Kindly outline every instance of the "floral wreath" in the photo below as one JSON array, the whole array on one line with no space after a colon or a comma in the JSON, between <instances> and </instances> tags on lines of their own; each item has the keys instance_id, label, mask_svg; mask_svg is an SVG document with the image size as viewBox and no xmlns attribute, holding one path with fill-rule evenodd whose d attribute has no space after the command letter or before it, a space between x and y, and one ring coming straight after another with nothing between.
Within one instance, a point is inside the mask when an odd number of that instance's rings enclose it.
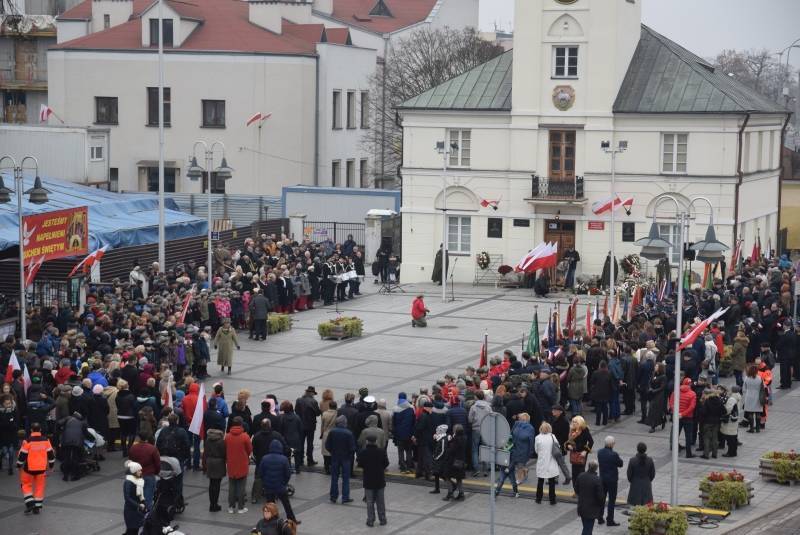
<instances>
[{"instance_id":1,"label":"floral wreath","mask_svg":"<svg viewBox=\"0 0 800 535\"><path fill-rule=\"evenodd\" d=\"M631 276L635 278L640 276L641 265L639 256L635 254L631 254L626 256L622 259L622 267L625 274Z\"/></svg>"},{"instance_id":2,"label":"floral wreath","mask_svg":"<svg viewBox=\"0 0 800 535\"><path fill-rule=\"evenodd\" d=\"M490 256L485 250L477 255L476 260L477 265L480 269L484 270L488 268L490 264Z\"/></svg>"}]
</instances>

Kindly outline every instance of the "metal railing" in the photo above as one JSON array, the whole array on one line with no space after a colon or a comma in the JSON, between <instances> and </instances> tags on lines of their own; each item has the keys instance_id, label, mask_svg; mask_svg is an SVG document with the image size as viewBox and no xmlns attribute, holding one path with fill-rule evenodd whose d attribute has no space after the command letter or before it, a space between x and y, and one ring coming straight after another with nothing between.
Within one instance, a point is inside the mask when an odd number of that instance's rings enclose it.
<instances>
[{"instance_id":1,"label":"metal railing","mask_svg":"<svg viewBox=\"0 0 800 535\"><path fill-rule=\"evenodd\" d=\"M344 243L347 239L348 235L353 235L353 239L359 247L363 247L365 242L365 223L344 223L334 222L304 221L304 236L314 242L322 242L330 240L334 243Z\"/></svg>"},{"instance_id":2,"label":"metal railing","mask_svg":"<svg viewBox=\"0 0 800 535\"><path fill-rule=\"evenodd\" d=\"M280 197L272 196L236 194L212 194L212 220L231 220L230 228L238 228L269 219L274 219L282 217L283 205ZM205 219L207 215L207 195L203 193L168 193L167 195L176 202L180 210ZM135 194L143 194L139 192L125 192Z\"/></svg>"},{"instance_id":3,"label":"metal railing","mask_svg":"<svg viewBox=\"0 0 800 535\"><path fill-rule=\"evenodd\" d=\"M585 199L584 180L583 176L577 176L571 180L544 178L534 174L532 177L532 187L531 198L545 200L581 200Z\"/></svg>"},{"instance_id":4,"label":"metal railing","mask_svg":"<svg viewBox=\"0 0 800 535\"><path fill-rule=\"evenodd\" d=\"M0 84L47 84L47 68L37 68L30 66L23 66L18 68L11 64L0 67Z\"/></svg>"}]
</instances>

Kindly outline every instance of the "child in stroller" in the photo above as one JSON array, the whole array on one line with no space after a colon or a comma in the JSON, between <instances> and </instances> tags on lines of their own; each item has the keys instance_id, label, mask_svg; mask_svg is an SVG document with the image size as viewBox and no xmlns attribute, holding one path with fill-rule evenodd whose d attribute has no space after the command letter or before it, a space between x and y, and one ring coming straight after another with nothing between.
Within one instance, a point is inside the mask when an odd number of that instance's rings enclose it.
<instances>
[{"instance_id":1,"label":"child in stroller","mask_svg":"<svg viewBox=\"0 0 800 535\"><path fill-rule=\"evenodd\" d=\"M181 535L177 530L178 526L170 526L176 514L181 514L185 509L183 498L179 493L178 478L182 472L180 462L177 458L165 456L161 458L161 467L159 479L156 488L152 510L147 513L141 535L159 535L166 534Z\"/></svg>"},{"instance_id":2,"label":"child in stroller","mask_svg":"<svg viewBox=\"0 0 800 535\"><path fill-rule=\"evenodd\" d=\"M98 433L92 428L88 428L87 432L91 439L87 438L84 441L84 446L81 452L80 457L77 461L77 467L78 473L81 477L92 472L96 472L100 470L100 465L98 461L98 453L100 449L105 446L105 441L103 436Z\"/></svg>"}]
</instances>

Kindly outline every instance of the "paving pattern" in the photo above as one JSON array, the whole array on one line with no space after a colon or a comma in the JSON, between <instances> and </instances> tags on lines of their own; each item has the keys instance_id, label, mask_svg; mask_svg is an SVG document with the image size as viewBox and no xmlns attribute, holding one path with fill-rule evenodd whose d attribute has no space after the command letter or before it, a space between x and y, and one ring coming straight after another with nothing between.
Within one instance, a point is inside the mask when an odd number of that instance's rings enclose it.
<instances>
[{"instance_id":1,"label":"paving pattern","mask_svg":"<svg viewBox=\"0 0 800 535\"><path fill-rule=\"evenodd\" d=\"M251 409L257 413L257 401L269 392L294 401L311 384L319 391L331 387L340 401L345 393L366 385L378 399L386 399L391 408L399 391L409 392L430 384L447 371L460 372L467 364L476 364L483 333L488 332L491 356L509 347L518 352L523 334L527 337L534 308L538 305L542 331L548 312L558 299L536 300L529 291L457 285L454 302L442 303L440 288L429 285L406 286L406 294L377 295L369 284L363 296L342 305L341 314L365 319L365 336L358 340L323 341L316 335L316 323L336 316L332 307L296 314L292 332L272 336L265 342L242 341L242 350L235 355L233 376L213 377L209 383L221 378L230 397L240 388L252 390ZM386 492L389 525L369 529L360 490L352 491L356 501L348 505L332 505L328 499L329 479L320 473L304 473L292 478L297 491L292 504L302 523L299 534L417 534L449 530L460 535L489 534L489 498L484 492L468 492L465 502L444 502L417 483L391 480ZM800 385L791 391L777 391L766 431L758 435L740 434L743 444L736 459L681 459L679 489L682 504L699 505L697 478L710 470L735 468L755 481L755 497L751 506L737 511L711 532L774 535L800 534L800 517L793 501L800 500L798 489L761 481L757 475L758 458L766 449L794 449L800 441L796 415L800 410ZM100 472L68 484L56 476L49 478L44 514L25 518L17 478L0 475L0 522L17 535L122 534L122 460L118 453L108 455ZM527 497L497 499L496 535L548 534L569 535L581 533L574 503L562 502L555 506L539 505ZM248 534L260 516L256 506L246 514L208 513L207 481L200 472L186 474L187 513L177 518L182 530L191 535ZM671 462L668 430L648 435L647 428L636 423L637 417L624 417L618 422L592 431L598 444L610 433L617 439L617 449L627 462L639 441L646 441L658 467L654 490L656 500L669 500ZM428 329L411 329L409 314L412 297L422 291L432 313ZM595 527L595 533L627 534L626 517L619 513L620 528ZM621 481L619 495L623 501L627 494L627 482ZM396 468L396 451L389 446L392 468ZM709 531L692 526L691 534ZM222 501L227 495L227 484L223 484ZM560 486L566 497L570 487Z\"/></svg>"}]
</instances>

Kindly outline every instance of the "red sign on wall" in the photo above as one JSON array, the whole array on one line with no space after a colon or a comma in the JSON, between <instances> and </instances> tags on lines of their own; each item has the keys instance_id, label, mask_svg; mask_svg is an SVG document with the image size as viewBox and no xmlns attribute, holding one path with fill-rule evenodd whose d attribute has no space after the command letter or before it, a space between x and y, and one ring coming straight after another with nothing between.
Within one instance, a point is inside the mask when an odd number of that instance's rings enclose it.
<instances>
[{"instance_id":1,"label":"red sign on wall","mask_svg":"<svg viewBox=\"0 0 800 535\"><path fill-rule=\"evenodd\" d=\"M589 221L588 224L588 230L604 230L605 221Z\"/></svg>"},{"instance_id":2,"label":"red sign on wall","mask_svg":"<svg viewBox=\"0 0 800 535\"><path fill-rule=\"evenodd\" d=\"M88 251L88 214L87 207L80 207L31 215L23 217L24 241L24 262L27 266L32 260L38 260L43 257L43 262L65 257L86 255Z\"/></svg>"}]
</instances>

